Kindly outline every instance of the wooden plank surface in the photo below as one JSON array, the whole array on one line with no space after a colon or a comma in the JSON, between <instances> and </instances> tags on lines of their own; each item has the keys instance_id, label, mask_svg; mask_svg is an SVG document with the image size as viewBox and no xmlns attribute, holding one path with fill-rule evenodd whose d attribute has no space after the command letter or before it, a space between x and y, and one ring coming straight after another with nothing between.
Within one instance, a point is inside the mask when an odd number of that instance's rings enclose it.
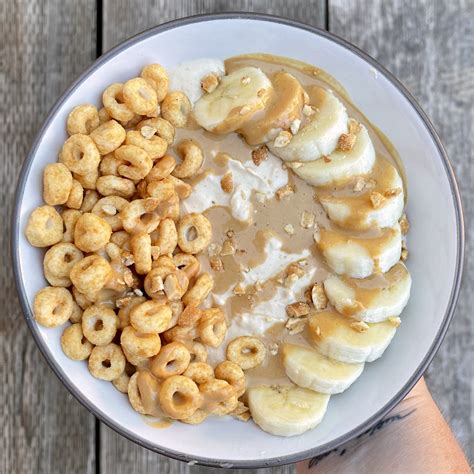
<instances>
[{"instance_id":1,"label":"wooden plank surface","mask_svg":"<svg viewBox=\"0 0 474 474\"><path fill-rule=\"evenodd\" d=\"M0 132L0 184L1 196L0 219L2 226L0 237L0 306L2 310L0 321L0 355L1 361L0 408L0 473L50 473L63 472L74 473L95 472L94 417L81 407L65 389L47 365L36 346L23 318L16 295L9 257L10 218L18 173L30 145L47 112L64 88L95 58L95 2L81 0L66 2L59 0L4 1L0 2L0 114L3 123Z\"/></svg>"},{"instance_id":2,"label":"wooden plank surface","mask_svg":"<svg viewBox=\"0 0 474 474\"><path fill-rule=\"evenodd\" d=\"M443 343L426 376L427 382L435 399L470 459L474 458L473 416L474 404L473 374L474 362L474 319L471 314L474 304L474 239L474 161L471 156L474 145L474 53L474 4L473 0L453 1L409 1L359 0L355 1L329 0L329 27L331 31L347 39L377 59L400 79L408 88L431 118L448 152L460 185L464 203L467 242L464 277L460 299L455 318Z\"/></svg>"}]
</instances>

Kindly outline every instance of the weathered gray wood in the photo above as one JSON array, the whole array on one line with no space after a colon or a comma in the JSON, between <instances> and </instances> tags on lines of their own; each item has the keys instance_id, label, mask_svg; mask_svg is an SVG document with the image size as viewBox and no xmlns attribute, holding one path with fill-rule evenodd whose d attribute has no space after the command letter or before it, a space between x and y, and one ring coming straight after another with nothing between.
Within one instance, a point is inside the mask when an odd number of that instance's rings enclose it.
<instances>
[{"instance_id":1,"label":"weathered gray wood","mask_svg":"<svg viewBox=\"0 0 474 474\"><path fill-rule=\"evenodd\" d=\"M42 358L26 326L16 297L8 252L9 246L10 218L18 173L30 145L49 108L66 86L95 58L95 2L79 0L73 2L33 0L26 1L0 1L0 65L0 114L2 118L0 133L0 220L2 224L0 235L0 306L2 310L0 321L0 357L1 361L0 406L0 473L63 472L74 473L95 472L94 418L69 395Z\"/></svg>"},{"instance_id":2,"label":"weathered gray wood","mask_svg":"<svg viewBox=\"0 0 474 474\"><path fill-rule=\"evenodd\" d=\"M149 1L133 0L104 0L103 23L103 51L107 51L121 41L147 28L178 18L195 14L213 12L236 11L254 11L279 15L307 22L320 27L324 27L325 21L325 2L321 0L235 0L231 2L222 0L174 0ZM150 472L171 473L183 473L226 472L200 467L190 467L179 462L156 455L125 440L108 428L102 425L101 434L101 466L104 473L146 473ZM289 467L260 471L284 474L294 472L294 467Z\"/></svg>"},{"instance_id":3,"label":"weathered gray wood","mask_svg":"<svg viewBox=\"0 0 474 474\"><path fill-rule=\"evenodd\" d=\"M424 1L344 0L330 0L329 25L331 31L346 38L376 58L406 84L432 119L447 149L456 172L463 196L467 239L464 281L460 299L455 318L441 348L426 375L427 382L435 399L470 458L474 457L474 439L473 434L474 402L473 376L474 358L473 344L474 336L474 319L472 315L474 304L474 239L474 162L471 157L474 146L474 52L474 4L473 0L461 1Z\"/></svg>"}]
</instances>

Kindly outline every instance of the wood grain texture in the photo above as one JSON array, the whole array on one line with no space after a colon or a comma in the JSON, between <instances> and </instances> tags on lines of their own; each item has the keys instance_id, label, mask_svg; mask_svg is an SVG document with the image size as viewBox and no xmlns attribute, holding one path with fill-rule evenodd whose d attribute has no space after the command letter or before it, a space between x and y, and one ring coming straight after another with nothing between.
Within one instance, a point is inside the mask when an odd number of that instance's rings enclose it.
<instances>
[{"instance_id":1,"label":"wood grain texture","mask_svg":"<svg viewBox=\"0 0 474 474\"><path fill-rule=\"evenodd\" d=\"M18 174L29 147L48 110L64 88L95 58L95 3L83 0L68 2L52 0L7 1L0 2L0 112L3 122L0 132L0 193L2 231L0 235L0 306L2 310L0 321L0 354L1 362L0 407L0 473L46 473L63 472L74 473L95 472L94 418L69 395L42 358L24 321L16 295L8 252L9 248L10 219Z\"/></svg>"},{"instance_id":2,"label":"wood grain texture","mask_svg":"<svg viewBox=\"0 0 474 474\"><path fill-rule=\"evenodd\" d=\"M474 437L472 432L474 423L474 319L471 314L474 304L474 187L474 162L471 157L474 146L474 4L473 0L453 1L403 1L363 0L330 0L329 25L331 31L346 38L374 57L398 77L414 95L431 118L446 147L457 176L463 198L466 223L466 236L467 240L464 277L461 294L455 317L441 348L426 374L426 380L437 403L470 459L474 459Z\"/></svg>"}]
</instances>

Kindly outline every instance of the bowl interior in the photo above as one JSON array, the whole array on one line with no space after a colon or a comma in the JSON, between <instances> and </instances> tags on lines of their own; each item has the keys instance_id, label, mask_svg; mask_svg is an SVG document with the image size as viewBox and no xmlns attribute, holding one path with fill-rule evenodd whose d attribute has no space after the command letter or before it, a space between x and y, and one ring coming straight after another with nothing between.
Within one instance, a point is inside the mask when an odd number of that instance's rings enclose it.
<instances>
[{"instance_id":1,"label":"bowl interior","mask_svg":"<svg viewBox=\"0 0 474 474\"><path fill-rule=\"evenodd\" d=\"M29 322L50 362L70 389L103 419L126 435L153 449L189 460L196 459L209 463L256 466L297 460L331 447L362 428L415 378L421 375L418 369L443 331L445 317L451 305L458 277L461 233L457 203L452 181L435 139L411 103L383 73L355 52L321 34L272 20L251 18L218 18L177 23L172 27L164 26L144 34L102 58L61 101L42 131L20 185L14 238L21 295L25 298ZM42 251L29 246L23 233L30 211L41 204L41 179L43 166L55 160L65 138L65 121L68 113L74 106L86 102L99 104L101 93L110 83L123 81L137 74L145 63L158 62L169 68L183 61L204 57L227 57L248 52L263 52L295 58L325 69L347 89L353 101L391 140L399 152L404 163L408 180L408 215L412 226L408 241L410 252L408 265L413 277L412 297L402 316L402 324L382 359L370 364L356 383L346 393L331 397L326 417L316 429L294 438L279 438L264 433L253 424L226 419L214 419L196 427L176 423L166 430L150 427L130 407L126 398L109 383L93 379L84 363L72 362L62 352L59 341L62 329L44 329L31 320L31 305L34 295L45 283L42 272Z\"/></svg>"}]
</instances>

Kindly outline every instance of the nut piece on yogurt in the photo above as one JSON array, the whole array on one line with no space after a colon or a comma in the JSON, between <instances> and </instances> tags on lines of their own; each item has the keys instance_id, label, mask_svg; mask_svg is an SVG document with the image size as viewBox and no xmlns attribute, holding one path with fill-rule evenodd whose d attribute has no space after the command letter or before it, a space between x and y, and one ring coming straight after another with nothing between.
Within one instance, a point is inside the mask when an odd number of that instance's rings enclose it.
<instances>
[{"instance_id":1,"label":"nut piece on yogurt","mask_svg":"<svg viewBox=\"0 0 474 474\"><path fill-rule=\"evenodd\" d=\"M201 80L201 87L204 91L208 93L212 93L217 87L219 84L219 78L216 74L212 73L210 73Z\"/></svg>"},{"instance_id":2,"label":"nut piece on yogurt","mask_svg":"<svg viewBox=\"0 0 474 474\"><path fill-rule=\"evenodd\" d=\"M255 165L258 166L264 161L268 158L268 148L264 145L252 151L252 159Z\"/></svg>"},{"instance_id":3,"label":"nut piece on yogurt","mask_svg":"<svg viewBox=\"0 0 474 474\"><path fill-rule=\"evenodd\" d=\"M300 317L308 315L310 311L310 307L307 303L303 302L297 302L287 305L286 310L288 317L293 318L300 318Z\"/></svg>"},{"instance_id":4,"label":"nut piece on yogurt","mask_svg":"<svg viewBox=\"0 0 474 474\"><path fill-rule=\"evenodd\" d=\"M326 308L328 303L328 299L325 293L323 286L320 284L314 284L311 290L311 300L316 310L322 310Z\"/></svg>"},{"instance_id":5,"label":"nut piece on yogurt","mask_svg":"<svg viewBox=\"0 0 474 474\"><path fill-rule=\"evenodd\" d=\"M286 184L286 185L280 188L276 191L277 198L280 200L284 199L283 198L292 194L295 193L295 190L293 186L288 184Z\"/></svg>"}]
</instances>

